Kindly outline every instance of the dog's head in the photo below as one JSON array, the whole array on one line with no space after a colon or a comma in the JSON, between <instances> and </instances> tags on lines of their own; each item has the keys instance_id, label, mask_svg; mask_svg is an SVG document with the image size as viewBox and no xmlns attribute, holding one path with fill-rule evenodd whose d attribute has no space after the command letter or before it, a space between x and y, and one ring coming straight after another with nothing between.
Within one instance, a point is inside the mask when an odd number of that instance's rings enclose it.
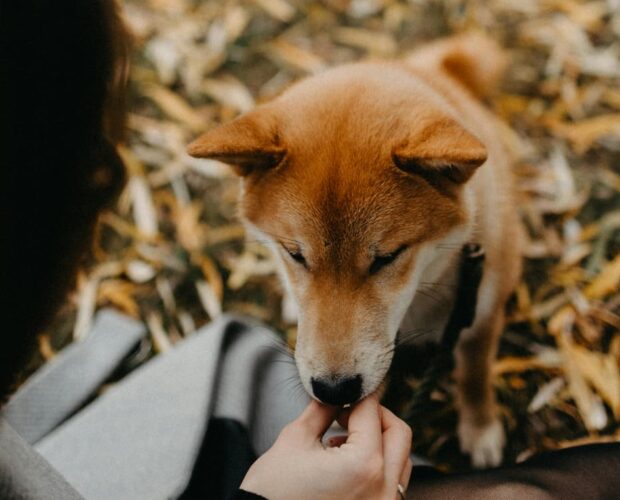
<instances>
[{"instance_id":1,"label":"dog's head","mask_svg":"<svg viewBox=\"0 0 620 500\"><path fill-rule=\"evenodd\" d=\"M390 366L397 329L415 294L423 271L438 256L437 245L450 239L455 248L468 237L464 228L470 216L463 185L486 159L486 148L454 119L441 99L430 89L403 70L389 64L358 64L334 70L298 83L275 100L198 138L188 149L193 156L218 159L232 165L242 180L240 213L250 229L270 244L279 262L283 278L299 309L298 339L295 356L303 384L309 393L326 404L350 404L376 390Z\"/></svg>"}]
</instances>

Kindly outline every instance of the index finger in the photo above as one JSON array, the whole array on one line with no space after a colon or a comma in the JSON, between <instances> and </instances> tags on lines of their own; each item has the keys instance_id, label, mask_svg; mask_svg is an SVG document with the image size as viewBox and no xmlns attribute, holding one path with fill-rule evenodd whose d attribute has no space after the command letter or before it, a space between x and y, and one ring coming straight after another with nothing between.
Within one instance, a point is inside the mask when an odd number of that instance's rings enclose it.
<instances>
[{"instance_id":1,"label":"index finger","mask_svg":"<svg viewBox=\"0 0 620 500\"><path fill-rule=\"evenodd\" d=\"M289 431L299 438L313 440L319 440L329 427L336 417L337 408L324 405L314 400L313 399L299 417L287 426Z\"/></svg>"},{"instance_id":2,"label":"index finger","mask_svg":"<svg viewBox=\"0 0 620 500\"><path fill-rule=\"evenodd\" d=\"M382 449L382 434L380 409L378 397L374 394L367 397L353 407L348 419L348 430L349 436L346 443L363 445L369 452L374 452Z\"/></svg>"}]
</instances>

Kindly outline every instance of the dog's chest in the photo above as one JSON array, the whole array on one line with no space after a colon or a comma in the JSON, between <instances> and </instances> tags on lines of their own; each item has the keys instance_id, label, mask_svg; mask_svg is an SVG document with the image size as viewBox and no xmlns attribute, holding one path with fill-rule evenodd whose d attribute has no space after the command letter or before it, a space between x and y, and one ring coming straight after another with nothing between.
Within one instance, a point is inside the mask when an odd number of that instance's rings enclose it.
<instances>
[{"instance_id":1,"label":"dog's chest","mask_svg":"<svg viewBox=\"0 0 620 500\"><path fill-rule=\"evenodd\" d=\"M418 286L413 299L400 325L400 338L402 342L418 344L440 341L455 304L459 273L458 264L458 259L450 259L446 264L437 266L432 265L421 275Z\"/></svg>"}]
</instances>

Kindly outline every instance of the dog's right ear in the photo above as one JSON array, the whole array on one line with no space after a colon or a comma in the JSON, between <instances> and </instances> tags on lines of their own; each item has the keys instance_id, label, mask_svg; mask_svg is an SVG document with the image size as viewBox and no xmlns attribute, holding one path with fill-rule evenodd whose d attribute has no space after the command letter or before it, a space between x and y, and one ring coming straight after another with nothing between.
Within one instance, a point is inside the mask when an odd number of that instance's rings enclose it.
<instances>
[{"instance_id":1,"label":"dog's right ear","mask_svg":"<svg viewBox=\"0 0 620 500\"><path fill-rule=\"evenodd\" d=\"M278 143L278 135L274 120L270 114L257 110L242 116L226 124L219 126L197 138L188 146L187 151L192 157L215 159L231 165L236 173L241 176L246 176L273 168L281 162L286 152Z\"/></svg>"}]
</instances>

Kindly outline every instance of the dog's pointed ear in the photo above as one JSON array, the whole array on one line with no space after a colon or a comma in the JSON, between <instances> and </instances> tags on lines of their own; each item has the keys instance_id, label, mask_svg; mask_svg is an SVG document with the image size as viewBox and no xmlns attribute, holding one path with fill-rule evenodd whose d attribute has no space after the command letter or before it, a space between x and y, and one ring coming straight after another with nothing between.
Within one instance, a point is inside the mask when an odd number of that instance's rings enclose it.
<instances>
[{"instance_id":1,"label":"dog's pointed ear","mask_svg":"<svg viewBox=\"0 0 620 500\"><path fill-rule=\"evenodd\" d=\"M476 169L487 160L487 148L473 135L451 118L446 117L431 122L418 133L403 142L392 151L393 162L399 169L408 173L421 176L434 186L444 188L453 188L463 184L475 173Z\"/></svg>"},{"instance_id":2,"label":"dog's pointed ear","mask_svg":"<svg viewBox=\"0 0 620 500\"><path fill-rule=\"evenodd\" d=\"M278 143L278 133L272 116L266 112L256 110L227 123L219 126L205 133L192 142L187 149L188 154L194 157L215 159L231 165L236 173L241 176L245 176L273 168L279 164L285 155L285 151Z\"/></svg>"}]
</instances>

